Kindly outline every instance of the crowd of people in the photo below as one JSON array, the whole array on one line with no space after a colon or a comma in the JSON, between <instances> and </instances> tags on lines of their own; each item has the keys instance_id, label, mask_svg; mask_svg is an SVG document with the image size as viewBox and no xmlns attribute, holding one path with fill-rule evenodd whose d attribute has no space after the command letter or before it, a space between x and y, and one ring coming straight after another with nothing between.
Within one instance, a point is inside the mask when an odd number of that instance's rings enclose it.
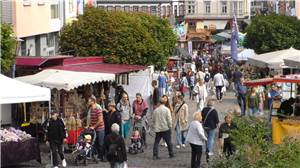
<instances>
[{"instance_id":1,"label":"crowd of people","mask_svg":"<svg viewBox=\"0 0 300 168\"><path fill-rule=\"evenodd\" d=\"M203 146L206 147L206 156L207 160L214 155L214 149L215 139L219 139L223 152L226 156L231 155L235 152L235 148L232 142L231 131L237 128L231 113L225 116L225 123L220 123L218 112L214 107L215 102L223 103L222 102L227 90L233 88L240 106L240 115L244 117L247 113L252 116L263 113L266 106L271 110L275 108L276 101L281 99L279 88L274 85L269 89L262 86L256 87L247 87L244 83L250 77L254 70L248 67L236 65L229 59L221 55L218 47L209 47L206 51L197 53L192 60L196 67L196 71L191 68L181 70L180 75L173 75L163 71L159 75L157 80L153 80L151 84L153 88L150 103L139 93L136 93L135 99L130 103L128 93L120 86L115 85L110 91L110 102L106 105L102 102L97 102L96 98L92 95L88 101L89 109L84 121L85 130L94 130L96 134L89 136L84 136L82 141L92 145L92 152L86 152L84 158L92 158L96 161L109 162L112 168L122 168L127 166L127 152L131 153L135 153L143 152L143 148L148 148L147 135L150 130L155 134L155 138L153 148L153 160L160 160L159 149L161 139L163 139L163 145L168 148L169 158L175 157L174 149L179 150L186 147L188 143L191 147L191 168L200 168ZM63 124L57 116L57 112L53 112L53 116L50 120L48 128L47 140L49 141L52 151L54 168L58 166L57 151L62 160L62 165L66 167L66 162L61 150L65 133L65 129ZM291 99L277 107L284 113L290 114L290 107L297 100ZM194 102L197 110L191 111L186 101ZM189 122L189 113L194 112L193 117L193 121ZM175 139L171 140L174 129ZM259 77L268 75L262 72ZM152 122L147 121L149 116ZM85 149L85 146L79 149ZM93 144L93 137L95 140Z\"/></svg>"}]
</instances>

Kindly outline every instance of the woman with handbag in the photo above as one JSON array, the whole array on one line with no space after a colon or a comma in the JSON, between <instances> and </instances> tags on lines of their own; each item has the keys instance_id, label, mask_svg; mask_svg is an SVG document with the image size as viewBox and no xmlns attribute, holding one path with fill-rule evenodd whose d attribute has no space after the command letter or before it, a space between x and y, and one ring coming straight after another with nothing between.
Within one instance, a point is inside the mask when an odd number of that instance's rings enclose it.
<instances>
[{"instance_id":1,"label":"woman with handbag","mask_svg":"<svg viewBox=\"0 0 300 168\"><path fill-rule=\"evenodd\" d=\"M177 143L176 148L178 149L181 147L185 148L185 135L186 131L188 128L188 106L185 102L182 95L178 95L177 100L178 100L175 106L174 112L175 114L175 120L174 125L176 133L176 139Z\"/></svg>"}]
</instances>

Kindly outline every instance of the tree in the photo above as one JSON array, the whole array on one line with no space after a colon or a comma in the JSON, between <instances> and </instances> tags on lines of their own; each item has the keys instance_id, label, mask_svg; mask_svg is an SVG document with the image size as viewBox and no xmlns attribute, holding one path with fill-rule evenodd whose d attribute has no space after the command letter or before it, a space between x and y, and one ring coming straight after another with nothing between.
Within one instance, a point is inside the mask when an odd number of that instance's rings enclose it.
<instances>
[{"instance_id":1,"label":"tree","mask_svg":"<svg viewBox=\"0 0 300 168\"><path fill-rule=\"evenodd\" d=\"M13 30L11 25L7 24L1 24L1 38L0 36L1 44L1 71L5 73L11 70L11 68L15 61L15 55L16 57L15 51L16 45L16 41L13 34Z\"/></svg>"},{"instance_id":2,"label":"tree","mask_svg":"<svg viewBox=\"0 0 300 168\"><path fill-rule=\"evenodd\" d=\"M156 65L157 69L166 65L168 57L173 53L176 42L176 36L171 26L167 20L143 13L127 13L119 11L115 12L103 10L91 7L88 7L83 15L79 16L78 21L75 21L73 24L64 26L61 32L59 45L62 52L71 51L71 54L78 56L105 56L105 61L113 63L135 64L144 65Z\"/></svg>"},{"instance_id":3,"label":"tree","mask_svg":"<svg viewBox=\"0 0 300 168\"><path fill-rule=\"evenodd\" d=\"M300 22L294 17L276 15L272 14L274 15L269 15L265 16L261 15L254 18L251 23L246 29L247 35L246 33L245 45L246 47L254 49L256 53L260 54L263 53L295 47L295 48L300 49Z\"/></svg>"}]
</instances>

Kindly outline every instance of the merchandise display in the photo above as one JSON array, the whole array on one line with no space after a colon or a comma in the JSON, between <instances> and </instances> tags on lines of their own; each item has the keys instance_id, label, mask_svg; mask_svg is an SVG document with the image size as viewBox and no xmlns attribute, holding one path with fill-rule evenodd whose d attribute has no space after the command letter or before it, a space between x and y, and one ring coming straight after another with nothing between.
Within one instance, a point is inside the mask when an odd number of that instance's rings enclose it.
<instances>
[{"instance_id":1,"label":"merchandise display","mask_svg":"<svg viewBox=\"0 0 300 168\"><path fill-rule=\"evenodd\" d=\"M12 127L11 127L7 129L0 130L0 137L1 137L0 141L1 143L4 142L17 142L26 140L31 138L31 135L30 135L23 131L16 129Z\"/></svg>"}]
</instances>

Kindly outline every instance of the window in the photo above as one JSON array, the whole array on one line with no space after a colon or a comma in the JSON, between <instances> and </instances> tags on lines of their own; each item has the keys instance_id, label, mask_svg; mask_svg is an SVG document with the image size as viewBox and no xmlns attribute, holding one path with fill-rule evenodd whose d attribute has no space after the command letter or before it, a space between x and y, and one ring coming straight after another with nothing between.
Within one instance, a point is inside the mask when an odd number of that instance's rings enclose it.
<instances>
[{"instance_id":1,"label":"window","mask_svg":"<svg viewBox=\"0 0 300 168\"><path fill-rule=\"evenodd\" d=\"M25 40L21 42L21 56L25 56L26 54L26 40L24 39ZM19 54L19 53L18 52L18 54Z\"/></svg>"},{"instance_id":2,"label":"window","mask_svg":"<svg viewBox=\"0 0 300 168\"><path fill-rule=\"evenodd\" d=\"M151 6L150 8L150 12L152 15L156 15L157 13L157 7L155 6Z\"/></svg>"},{"instance_id":3,"label":"window","mask_svg":"<svg viewBox=\"0 0 300 168\"><path fill-rule=\"evenodd\" d=\"M188 12L187 10L188 14L194 14L195 12L195 6L194 2L190 2L189 0L187 8Z\"/></svg>"},{"instance_id":4,"label":"window","mask_svg":"<svg viewBox=\"0 0 300 168\"><path fill-rule=\"evenodd\" d=\"M243 13L243 2L239 2L238 13L238 15L242 15Z\"/></svg>"},{"instance_id":5,"label":"window","mask_svg":"<svg viewBox=\"0 0 300 168\"><path fill-rule=\"evenodd\" d=\"M167 14L166 13L166 6L163 6L161 10L162 10L162 15L164 18Z\"/></svg>"},{"instance_id":6,"label":"window","mask_svg":"<svg viewBox=\"0 0 300 168\"><path fill-rule=\"evenodd\" d=\"M232 2L233 12L233 14L237 15L238 13L237 14L238 10L238 5L236 1L234 2Z\"/></svg>"},{"instance_id":7,"label":"window","mask_svg":"<svg viewBox=\"0 0 300 168\"><path fill-rule=\"evenodd\" d=\"M133 12L139 12L139 7L137 6L133 6Z\"/></svg>"},{"instance_id":8,"label":"window","mask_svg":"<svg viewBox=\"0 0 300 168\"><path fill-rule=\"evenodd\" d=\"M121 6L117 6L115 7L116 11L123 11L123 8Z\"/></svg>"},{"instance_id":9,"label":"window","mask_svg":"<svg viewBox=\"0 0 300 168\"><path fill-rule=\"evenodd\" d=\"M178 14L177 9L178 11L177 6L176 4L174 7L174 15L177 16Z\"/></svg>"},{"instance_id":10,"label":"window","mask_svg":"<svg viewBox=\"0 0 300 168\"><path fill-rule=\"evenodd\" d=\"M207 1L205 3L205 12L206 14L210 14L211 12L211 2Z\"/></svg>"},{"instance_id":11,"label":"window","mask_svg":"<svg viewBox=\"0 0 300 168\"><path fill-rule=\"evenodd\" d=\"M126 12L130 12L130 6L124 6L124 11Z\"/></svg>"},{"instance_id":12,"label":"window","mask_svg":"<svg viewBox=\"0 0 300 168\"><path fill-rule=\"evenodd\" d=\"M182 16L185 14L185 6L184 5L180 5L179 8L179 15Z\"/></svg>"},{"instance_id":13,"label":"window","mask_svg":"<svg viewBox=\"0 0 300 168\"><path fill-rule=\"evenodd\" d=\"M172 16L171 6L167 6L166 11L167 16L168 18L171 14Z\"/></svg>"},{"instance_id":14,"label":"window","mask_svg":"<svg viewBox=\"0 0 300 168\"><path fill-rule=\"evenodd\" d=\"M54 47L55 43L55 38L53 33L49 33L47 36L47 46L50 47Z\"/></svg>"},{"instance_id":15,"label":"window","mask_svg":"<svg viewBox=\"0 0 300 168\"><path fill-rule=\"evenodd\" d=\"M148 13L148 6L142 6L142 12Z\"/></svg>"},{"instance_id":16,"label":"window","mask_svg":"<svg viewBox=\"0 0 300 168\"><path fill-rule=\"evenodd\" d=\"M115 7L113 6L107 6L107 10L110 11L114 11L115 9Z\"/></svg>"},{"instance_id":17,"label":"window","mask_svg":"<svg viewBox=\"0 0 300 168\"><path fill-rule=\"evenodd\" d=\"M222 2L222 14L227 14L227 2Z\"/></svg>"},{"instance_id":18,"label":"window","mask_svg":"<svg viewBox=\"0 0 300 168\"><path fill-rule=\"evenodd\" d=\"M98 6L99 9L104 10L105 8L105 6Z\"/></svg>"},{"instance_id":19,"label":"window","mask_svg":"<svg viewBox=\"0 0 300 168\"><path fill-rule=\"evenodd\" d=\"M55 5L51 5L51 19L55 19L59 17L59 13L58 4L53 4Z\"/></svg>"},{"instance_id":20,"label":"window","mask_svg":"<svg viewBox=\"0 0 300 168\"><path fill-rule=\"evenodd\" d=\"M30 6L31 4L31 0L23 0L23 5L26 6Z\"/></svg>"},{"instance_id":21,"label":"window","mask_svg":"<svg viewBox=\"0 0 300 168\"><path fill-rule=\"evenodd\" d=\"M73 0L69 0L69 12L71 12L69 13L74 12L74 5Z\"/></svg>"}]
</instances>

